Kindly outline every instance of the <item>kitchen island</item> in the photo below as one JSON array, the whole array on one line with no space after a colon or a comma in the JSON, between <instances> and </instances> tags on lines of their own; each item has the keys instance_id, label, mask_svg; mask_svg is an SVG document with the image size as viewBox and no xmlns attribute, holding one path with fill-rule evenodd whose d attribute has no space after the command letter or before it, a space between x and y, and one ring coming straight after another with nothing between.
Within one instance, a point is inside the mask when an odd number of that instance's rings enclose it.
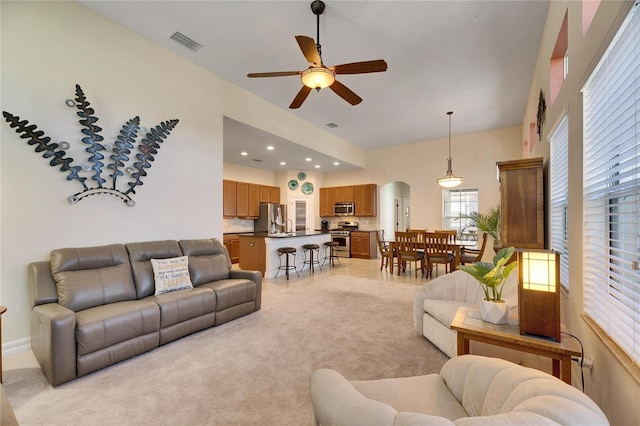
<instances>
[{"instance_id":1,"label":"kitchen island","mask_svg":"<svg viewBox=\"0 0 640 426\"><path fill-rule=\"evenodd\" d=\"M248 270L256 270L261 272L265 278L273 278L276 276L280 262L277 249L284 247L293 247L297 249L296 257L296 266L299 273L302 269L304 258L304 251L301 246L308 244L317 244L320 248L319 260L321 264L324 260L324 243L331 241L331 234L323 232L295 232L290 234L285 233L273 234L263 233L243 234L239 235L240 241L239 265L241 269ZM284 270L278 276L284 276Z\"/></svg>"}]
</instances>

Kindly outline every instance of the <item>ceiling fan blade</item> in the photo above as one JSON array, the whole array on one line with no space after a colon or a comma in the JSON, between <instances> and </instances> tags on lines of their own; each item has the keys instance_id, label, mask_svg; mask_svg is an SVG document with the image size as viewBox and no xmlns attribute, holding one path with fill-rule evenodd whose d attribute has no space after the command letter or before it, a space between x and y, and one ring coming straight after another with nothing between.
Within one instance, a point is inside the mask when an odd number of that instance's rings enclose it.
<instances>
[{"instance_id":1,"label":"ceiling fan blade","mask_svg":"<svg viewBox=\"0 0 640 426\"><path fill-rule=\"evenodd\" d=\"M337 74L359 74L364 73L383 72L387 70L387 62L381 59L377 60L351 63L333 66L328 68L333 70Z\"/></svg>"},{"instance_id":2,"label":"ceiling fan blade","mask_svg":"<svg viewBox=\"0 0 640 426\"><path fill-rule=\"evenodd\" d=\"M360 103L362 99L352 91L341 83L336 80L330 87L337 95L341 97L345 100L352 105L356 105Z\"/></svg>"},{"instance_id":3,"label":"ceiling fan blade","mask_svg":"<svg viewBox=\"0 0 640 426\"><path fill-rule=\"evenodd\" d=\"M315 42L312 38L306 36L300 35L295 36L295 37L304 55L308 62L312 64L321 65L322 61L317 49Z\"/></svg>"},{"instance_id":4,"label":"ceiling fan blade","mask_svg":"<svg viewBox=\"0 0 640 426\"><path fill-rule=\"evenodd\" d=\"M289 107L291 109L296 109L300 107L306 99L310 92L311 92L311 88L303 85L303 86L298 93L292 102Z\"/></svg>"},{"instance_id":5,"label":"ceiling fan blade","mask_svg":"<svg viewBox=\"0 0 640 426\"><path fill-rule=\"evenodd\" d=\"M247 74L247 77L251 78L266 77L278 77L283 76L300 75L302 71L284 71L280 72L273 72L255 73L251 73Z\"/></svg>"}]
</instances>

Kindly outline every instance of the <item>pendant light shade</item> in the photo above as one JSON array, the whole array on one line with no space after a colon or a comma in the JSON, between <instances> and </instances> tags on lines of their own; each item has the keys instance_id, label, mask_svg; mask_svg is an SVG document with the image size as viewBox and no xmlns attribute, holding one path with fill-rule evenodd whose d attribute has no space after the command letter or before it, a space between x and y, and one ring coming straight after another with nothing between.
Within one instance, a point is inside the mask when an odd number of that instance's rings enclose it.
<instances>
[{"instance_id":1,"label":"pendant light shade","mask_svg":"<svg viewBox=\"0 0 640 426\"><path fill-rule=\"evenodd\" d=\"M452 164L451 149L451 115L454 113L451 111L446 113L449 117L449 138L448 143L449 149L448 166L446 174L442 178L437 179L437 183L444 188L451 188L455 187L459 185L463 182L463 178L453 175L451 164Z\"/></svg>"}]
</instances>

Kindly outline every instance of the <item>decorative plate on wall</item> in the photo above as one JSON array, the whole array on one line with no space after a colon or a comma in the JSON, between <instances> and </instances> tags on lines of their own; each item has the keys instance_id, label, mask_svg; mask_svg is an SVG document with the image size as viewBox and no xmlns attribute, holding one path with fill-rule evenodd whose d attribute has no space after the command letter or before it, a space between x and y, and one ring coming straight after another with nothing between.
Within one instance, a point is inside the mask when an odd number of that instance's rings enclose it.
<instances>
[{"instance_id":1,"label":"decorative plate on wall","mask_svg":"<svg viewBox=\"0 0 640 426\"><path fill-rule=\"evenodd\" d=\"M290 190L296 190L298 188L298 184L299 185L297 180L291 180L288 182L288 186Z\"/></svg>"},{"instance_id":2,"label":"decorative plate on wall","mask_svg":"<svg viewBox=\"0 0 640 426\"><path fill-rule=\"evenodd\" d=\"M304 195L309 195L313 193L313 184L309 182L307 182L302 185L301 189Z\"/></svg>"},{"instance_id":3,"label":"decorative plate on wall","mask_svg":"<svg viewBox=\"0 0 640 426\"><path fill-rule=\"evenodd\" d=\"M298 178L298 180L303 181L306 179L306 174L303 172L299 172L297 176Z\"/></svg>"}]
</instances>

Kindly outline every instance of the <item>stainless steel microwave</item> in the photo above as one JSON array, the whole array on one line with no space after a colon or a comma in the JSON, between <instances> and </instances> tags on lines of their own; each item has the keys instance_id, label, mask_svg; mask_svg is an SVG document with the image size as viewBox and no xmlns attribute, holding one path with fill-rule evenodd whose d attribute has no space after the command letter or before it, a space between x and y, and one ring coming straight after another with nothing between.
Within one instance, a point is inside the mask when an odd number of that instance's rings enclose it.
<instances>
[{"instance_id":1,"label":"stainless steel microwave","mask_svg":"<svg viewBox=\"0 0 640 426\"><path fill-rule=\"evenodd\" d=\"M334 208L334 215L337 216L353 216L354 214L354 203L350 202L342 202L340 203L335 203Z\"/></svg>"}]
</instances>

